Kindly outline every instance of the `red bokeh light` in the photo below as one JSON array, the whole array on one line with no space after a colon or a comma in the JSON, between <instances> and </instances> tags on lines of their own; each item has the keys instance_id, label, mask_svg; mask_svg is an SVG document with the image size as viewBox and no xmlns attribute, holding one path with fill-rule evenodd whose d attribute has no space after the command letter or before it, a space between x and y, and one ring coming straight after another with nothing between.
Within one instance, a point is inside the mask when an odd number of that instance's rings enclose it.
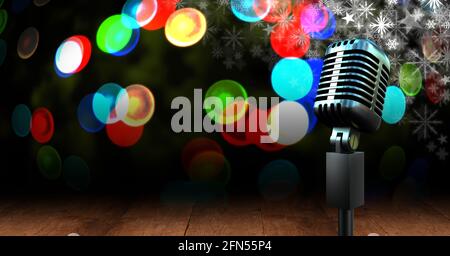
<instances>
[{"instance_id":1,"label":"red bokeh light","mask_svg":"<svg viewBox=\"0 0 450 256\"><path fill-rule=\"evenodd\" d=\"M281 22L288 19L292 11L292 6L291 1L285 1L279 0L277 1L273 1L271 9L269 13L263 20L270 23L274 23Z\"/></svg>"},{"instance_id":2,"label":"red bokeh light","mask_svg":"<svg viewBox=\"0 0 450 256\"><path fill-rule=\"evenodd\" d=\"M183 167L186 169L184 170L188 170L192 160L199 154L205 152L216 152L223 155L223 151L219 144L215 141L208 138L200 137L202 138L196 138L190 141L184 148L182 152L181 158Z\"/></svg>"},{"instance_id":3,"label":"red bokeh light","mask_svg":"<svg viewBox=\"0 0 450 256\"><path fill-rule=\"evenodd\" d=\"M79 45L81 49L83 54L82 57L82 61L80 65L74 73L77 73L84 69L88 63L90 59L92 51L92 47L90 42L88 38L85 36L81 35L77 35L70 38L68 40L76 41Z\"/></svg>"},{"instance_id":4,"label":"red bokeh light","mask_svg":"<svg viewBox=\"0 0 450 256\"><path fill-rule=\"evenodd\" d=\"M48 109L44 108L39 108L34 111L34 112L32 116L31 131L32 136L37 142L42 144L46 143L51 140L52 137L54 133L54 121L53 117L51 113Z\"/></svg>"},{"instance_id":5,"label":"red bokeh light","mask_svg":"<svg viewBox=\"0 0 450 256\"><path fill-rule=\"evenodd\" d=\"M272 48L278 55L285 58L288 57L295 57L299 58L305 55L309 49L310 45L310 38L309 34L304 32L300 24L299 18L294 15L291 21L286 22L277 24L271 33L270 39Z\"/></svg>"},{"instance_id":6,"label":"red bokeh light","mask_svg":"<svg viewBox=\"0 0 450 256\"><path fill-rule=\"evenodd\" d=\"M440 74L436 72L432 72L427 75L427 77L425 81L425 90L427 97L432 104L436 104L440 103L443 99L443 98L445 91L445 85Z\"/></svg>"},{"instance_id":7,"label":"red bokeh light","mask_svg":"<svg viewBox=\"0 0 450 256\"><path fill-rule=\"evenodd\" d=\"M133 127L126 125L124 122L120 121L113 124L108 124L106 127L107 134L110 140L116 145L122 147L130 147L134 145L139 141L143 134L144 126Z\"/></svg>"},{"instance_id":8,"label":"red bokeh light","mask_svg":"<svg viewBox=\"0 0 450 256\"><path fill-rule=\"evenodd\" d=\"M180 0L157 0L158 6L157 12L155 16L152 21L151 21L146 25L143 28L147 30L157 30L162 28L165 26L168 19L171 14L176 11L177 4Z\"/></svg>"}]
</instances>

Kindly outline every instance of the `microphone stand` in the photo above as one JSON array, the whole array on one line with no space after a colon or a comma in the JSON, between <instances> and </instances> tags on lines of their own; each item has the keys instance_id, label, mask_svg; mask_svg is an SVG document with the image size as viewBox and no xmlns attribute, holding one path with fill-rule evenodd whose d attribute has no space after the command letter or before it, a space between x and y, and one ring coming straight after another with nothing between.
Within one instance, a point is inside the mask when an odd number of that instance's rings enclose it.
<instances>
[{"instance_id":1,"label":"microphone stand","mask_svg":"<svg viewBox=\"0 0 450 256\"><path fill-rule=\"evenodd\" d=\"M338 236L353 236L353 231L354 209L364 204L364 152L355 152L359 145L360 133L352 128L334 128L330 140L332 151L326 154L326 195L327 205L339 209Z\"/></svg>"}]
</instances>

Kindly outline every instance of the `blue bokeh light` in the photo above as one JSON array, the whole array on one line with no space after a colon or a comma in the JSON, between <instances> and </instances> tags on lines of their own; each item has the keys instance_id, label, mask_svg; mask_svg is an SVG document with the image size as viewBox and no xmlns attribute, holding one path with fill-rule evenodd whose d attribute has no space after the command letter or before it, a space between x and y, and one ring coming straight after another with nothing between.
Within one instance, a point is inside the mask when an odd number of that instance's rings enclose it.
<instances>
[{"instance_id":1,"label":"blue bokeh light","mask_svg":"<svg viewBox=\"0 0 450 256\"><path fill-rule=\"evenodd\" d=\"M256 22L260 21L266 17L269 13L272 5L272 0L231 0L230 3L233 14L239 19L246 22Z\"/></svg>"},{"instance_id":2,"label":"blue bokeh light","mask_svg":"<svg viewBox=\"0 0 450 256\"><path fill-rule=\"evenodd\" d=\"M118 106L121 99L128 98L126 90L119 85L114 83L107 83L100 88L95 94L93 98L93 111L96 118L101 122L105 124L109 124L114 123L120 120L120 115L119 110L124 110L120 112L124 112L126 114L128 106ZM127 109L121 109L125 107Z\"/></svg>"},{"instance_id":3,"label":"blue bokeh light","mask_svg":"<svg viewBox=\"0 0 450 256\"><path fill-rule=\"evenodd\" d=\"M385 122L389 124L395 124L401 121L405 114L406 108L406 98L403 92L399 87L395 86L388 86L387 88L384 106L382 117Z\"/></svg>"},{"instance_id":4,"label":"blue bokeh light","mask_svg":"<svg viewBox=\"0 0 450 256\"><path fill-rule=\"evenodd\" d=\"M14 131L17 136L21 137L25 137L29 134L31 127L31 123L32 115L30 110L26 105L22 104L16 106L12 114L11 120L11 124Z\"/></svg>"},{"instance_id":5,"label":"blue bokeh light","mask_svg":"<svg viewBox=\"0 0 450 256\"><path fill-rule=\"evenodd\" d=\"M318 32L315 32L309 33L311 38L313 39L320 40L324 40L328 39L332 37L336 29L336 19L332 11L328 8L327 7L328 13L328 18L329 18L327 26L322 30Z\"/></svg>"},{"instance_id":6,"label":"blue bokeh light","mask_svg":"<svg viewBox=\"0 0 450 256\"><path fill-rule=\"evenodd\" d=\"M311 68L309 64L305 61L301 59L297 58L284 58L277 63L274 68L272 72L272 85L276 93L281 97L285 99L295 101L303 98L308 95L311 91L313 84L313 73Z\"/></svg>"},{"instance_id":7,"label":"blue bokeh light","mask_svg":"<svg viewBox=\"0 0 450 256\"><path fill-rule=\"evenodd\" d=\"M291 162L286 160L275 160L266 165L263 169L259 175L258 183L260 192L264 197L266 199L275 201L285 199L296 191L300 182L300 177L299 172L295 165Z\"/></svg>"},{"instance_id":8,"label":"blue bokeh light","mask_svg":"<svg viewBox=\"0 0 450 256\"><path fill-rule=\"evenodd\" d=\"M89 94L82 99L78 107L77 114L80 125L84 130L90 133L94 133L98 132L104 128L105 124L99 121L96 117L94 113L93 106L94 94Z\"/></svg>"}]
</instances>

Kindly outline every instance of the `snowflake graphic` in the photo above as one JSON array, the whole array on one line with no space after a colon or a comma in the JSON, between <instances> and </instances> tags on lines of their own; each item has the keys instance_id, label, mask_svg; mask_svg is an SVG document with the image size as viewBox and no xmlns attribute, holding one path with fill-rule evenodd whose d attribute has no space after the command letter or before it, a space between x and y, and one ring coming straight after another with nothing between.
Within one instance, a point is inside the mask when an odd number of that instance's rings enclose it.
<instances>
[{"instance_id":1,"label":"snowflake graphic","mask_svg":"<svg viewBox=\"0 0 450 256\"><path fill-rule=\"evenodd\" d=\"M369 27L375 29L375 32L381 36L382 39L394 25L390 19L383 15L383 12L381 12L378 17L377 17L373 23L369 24Z\"/></svg>"},{"instance_id":2,"label":"snowflake graphic","mask_svg":"<svg viewBox=\"0 0 450 256\"><path fill-rule=\"evenodd\" d=\"M443 122L440 120L435 119L438 112L438 110L435 110L430 113L430 112L427 105L426 104L421 112L414 110L413 109L413 113L414 117L413 118L409 120L409 123L417 127L413 130L413 134L418 136L420 140L421 139L425 139L425 140L429 139L431 135L437 135L438 133L436 129L436 125L441 125Z\"/></svg>"},{"instance_id":3,"label":"snowflake graphic","mask_svg":"<svg viewBox=\"0 0 450 256\"><path fill-rule=\"evenodd\" d=\"M238 45L239 48L240 47L244 46L243 45L241 41L245 38L244 37L242 34L242 30L237 31L235 26L234 25L231 31L227 29L225 31L226 35L221 38L226 41L226 46L231 46L234 51Z\"/></svg>"},{"instance_id":4,"label":"snowflake graphic","mask_svg":"<svg viewBox=\"0 0 450 256\"><path fill-rule=\"evenodd\" d=\"M425 7L429 7L432 11L435 11L442 7L444 5L442 0L420 0L421 4Z\"/></svg>"}]
</instances>

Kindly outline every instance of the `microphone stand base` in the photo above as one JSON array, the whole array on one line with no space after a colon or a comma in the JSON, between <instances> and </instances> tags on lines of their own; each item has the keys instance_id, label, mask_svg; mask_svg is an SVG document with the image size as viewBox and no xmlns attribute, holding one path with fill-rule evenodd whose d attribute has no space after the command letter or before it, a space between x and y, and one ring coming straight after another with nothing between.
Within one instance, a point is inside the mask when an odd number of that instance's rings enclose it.
<instances>
[{"instance_id":1,"label":"microphone stand base","mask_svg":"<svg viewBox=\"0 0 450 256\"><path fill-rule=\"evenodd\" d=\"M326 155L326 194L327 206L339 209L339 236L351 236L353 233L353 209L362 206L364 203L364 152L342 153L328 152Z\"/></svg>"}]
</instances>

